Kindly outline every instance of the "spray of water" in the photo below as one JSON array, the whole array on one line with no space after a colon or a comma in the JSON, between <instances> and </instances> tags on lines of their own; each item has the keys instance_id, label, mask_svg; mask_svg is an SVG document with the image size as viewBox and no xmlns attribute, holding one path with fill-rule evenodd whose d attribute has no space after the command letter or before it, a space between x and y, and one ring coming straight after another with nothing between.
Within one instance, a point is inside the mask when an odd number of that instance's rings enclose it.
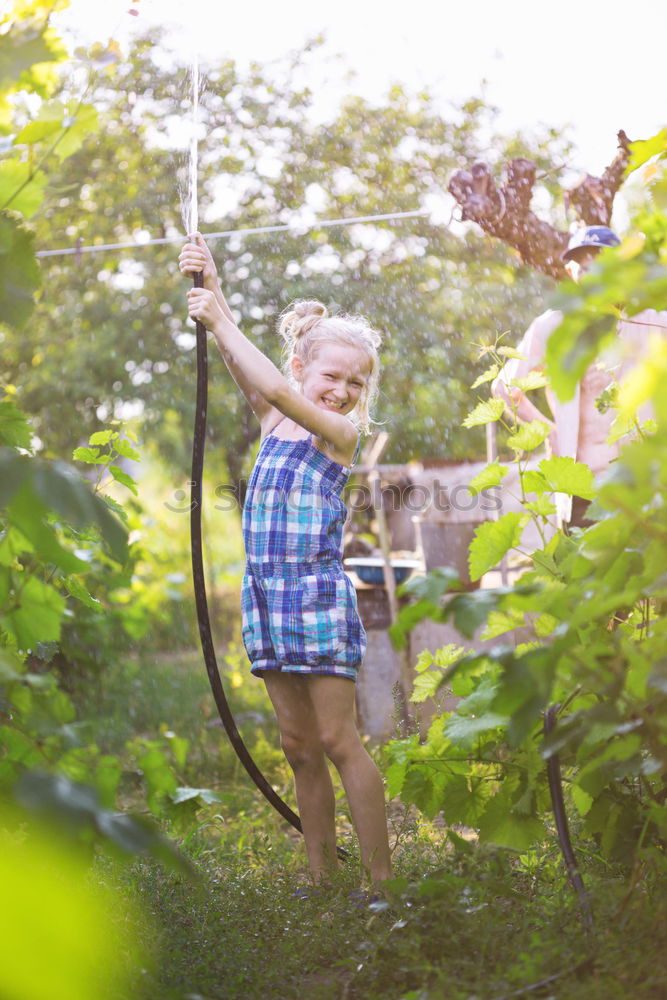
<instances>
[{"instance_id":1,"label":"spray of water","mask_svg":"<svg viewBox=\"0 0 667 1000\"><path fill-rule=\"evenodd\" d=\"M193 97L193 123L190 150L189 195L189 206L190 206L187 231L189 235L198 230L198 189L197 185L198 163L198 135L199 113L199 64L198 55L194 56L192 75Z\"/></svg>"},{"instance_id":2,"label":"spray of water","mask_svg":"<svg viewBox=\"0 0 667 1000\"><path fill-rule=\"evenodd\" d=\"M185 183L179 182L179 191L182 217L185 233L189 235L197 231L199 227L198 212L198 154L199 112L202 84L198 55L194 54L191 72L192 102L192 114L189 141L189 148Z\"/></svg>"}]
</instances>

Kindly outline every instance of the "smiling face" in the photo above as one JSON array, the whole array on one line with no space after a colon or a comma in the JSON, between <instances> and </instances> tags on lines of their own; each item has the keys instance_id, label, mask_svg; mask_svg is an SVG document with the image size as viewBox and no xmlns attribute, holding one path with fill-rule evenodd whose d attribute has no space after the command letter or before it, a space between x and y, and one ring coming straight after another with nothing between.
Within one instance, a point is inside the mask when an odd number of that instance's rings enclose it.
<instances>
[{"instance_id":1,"label":"smiling face","mask_svg":"<svg viewBox=\"0 0 667 1000\"><path fill-rule=\"evenodd\" d=\"M371 361L364 351L348 344L330 341L323 343L318 347L310 361L306 365L297 357L293 357L291 362L292 372L305 397L322 408L346 414L353 410L369 380L371 369Z\"/></svg>"}]
</instances>

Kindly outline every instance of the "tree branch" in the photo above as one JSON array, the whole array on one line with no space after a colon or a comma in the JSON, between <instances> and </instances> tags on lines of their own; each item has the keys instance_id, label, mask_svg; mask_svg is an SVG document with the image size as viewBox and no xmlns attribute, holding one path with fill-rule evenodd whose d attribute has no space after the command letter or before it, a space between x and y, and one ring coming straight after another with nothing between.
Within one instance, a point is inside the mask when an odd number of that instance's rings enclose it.
<instances>
[{"instance_id":1,"label":"tree branch","mask_svg":"<svg viewBox=\"0 0 667 1000\"><path fill-rule=\"evenodd\" d=\"M614 198L624 179L624 173L630 157L629 140L623 130L617 133L619 148L618 153L612 162L605 170L601 178L587 174L574 186L563 194L566 209L572 209L579 218L587 225L608 225L611 217Z\"/></svg>"},{"instance_id":2,"label":"tree branch","mask_svg":"<svg viewBox=\"0 0 667 1000\"><path fill-rule=\"evenodd\" d=\"M462 219L475 221L483 230L517 250L523 262L559 280L566 276L561 258L570 235L539 219L529 208L537 170L532 160L517 157L506 164L501 185L496 184L486 163L476 162L470 171L458 170L449 181L448 189L460 206ZM624 172L630 156L629 141L625 133L618 132L619 152L600 178L587 174L570 189L563 192L565 205L575 213L581 223L586 225L609 224L614 198L624 179Z\"/></svg>"}]
</instances>

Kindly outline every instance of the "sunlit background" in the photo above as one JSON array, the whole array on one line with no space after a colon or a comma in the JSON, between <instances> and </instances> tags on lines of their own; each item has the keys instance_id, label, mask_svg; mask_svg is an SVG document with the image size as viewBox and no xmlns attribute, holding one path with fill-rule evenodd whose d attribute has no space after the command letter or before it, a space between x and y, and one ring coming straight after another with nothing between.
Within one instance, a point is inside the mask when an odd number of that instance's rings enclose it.
<instances>
[{"instance_id":1,"label":"sunlit background","mask_svg":"<svg viewBox=\"0 0 667 1000\"><path fill-rule=\"evenodd\" d=\"M326 57L313 70L312 87L318 91L318 107L323 115L333 108L343 93L356 92L370 99L380 98L393 80L415 89L429 87L446 102L480 95L499 108L502 128L529 130L541 122L557 128L569 125L577 150L575 168L598 174L614 156L616 131L623 128L631 139L648 138L665 124L664 31L645 29L666 20L664 5L656 0L638 0L630 5L619 0L563 0L547 10L532 0L479 0L471 4L423 0L408 4L375 0L339 0L334 4L294 0L285 5L265 1L230 4L207 0L187 4L179 0L113 0L102 4L73 0L70 9L57 15L53 22L89 42L115 37L122 42L153 25L165 26L168 43L181 54L198 52L203 60L233 58L243 65L275 59L321 33L326 37Z\"/></svg>"}]
</instances>

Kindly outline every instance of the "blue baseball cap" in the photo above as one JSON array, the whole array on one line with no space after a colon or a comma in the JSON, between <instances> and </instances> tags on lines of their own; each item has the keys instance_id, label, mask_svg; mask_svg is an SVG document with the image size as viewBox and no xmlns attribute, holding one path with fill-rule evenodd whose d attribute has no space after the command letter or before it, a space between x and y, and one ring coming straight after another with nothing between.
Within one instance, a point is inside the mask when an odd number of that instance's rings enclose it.
<instances>
[{"instance_id":1,"label":"blue baseball cap","mask_svg":"<svg viewBox=\"0 0 667 1000\"><path fill-rule=\"evenodd\" d=\"M561 257L564 262L573 258L573 252L581 248L589 247L601 249L605 247L620 246L621 239L608 227L599 225L597 226L588 226L575 231L571 236L566 250Z\"/></svg>"}]
</instances>

